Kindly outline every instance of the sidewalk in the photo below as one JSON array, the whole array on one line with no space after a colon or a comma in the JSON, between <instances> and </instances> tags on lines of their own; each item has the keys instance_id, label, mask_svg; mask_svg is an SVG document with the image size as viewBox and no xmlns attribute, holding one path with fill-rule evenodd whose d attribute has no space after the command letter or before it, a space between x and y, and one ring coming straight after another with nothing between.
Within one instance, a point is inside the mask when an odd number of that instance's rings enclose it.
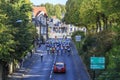
<instances>
[{"instance_id":1,"label":"sidewalk","mask_svg":"<svg viewBox=\"0 0 120 80\"><path fill-rule=\"evenodd\" d=\"M35 52L34 54L33 52L32 56L29 54L26 56L24 61L23 64L22 68L18 69L10 75L8 75L8 80L23 80L21 79L25 76L23 75L28 72L31 65L32 61L38 58L38 57ZM41 49L43 47L41 46L39 49Z\"/></svg>"}]
</instances>

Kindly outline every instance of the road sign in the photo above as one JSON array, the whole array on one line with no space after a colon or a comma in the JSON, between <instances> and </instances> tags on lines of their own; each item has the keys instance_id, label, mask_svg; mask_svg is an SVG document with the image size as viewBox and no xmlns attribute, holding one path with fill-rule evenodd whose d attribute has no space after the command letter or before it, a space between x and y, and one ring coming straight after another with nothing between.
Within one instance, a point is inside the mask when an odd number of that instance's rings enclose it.
<instances>
[{"instance_id":1,"label":"road sign","mask_svg":"<svg viewBox=\"0 0 120 80\"><path fill-rule=\"evenodd\" d=\"M80 35L76 35L75 38L77 42L80 41L81 41L81 36Z\"/></svg>"},{"instance_id":2,"label":"road sign","mask_svg":"<svg viewBox=\"0 0 120 80\"><path fill-rule=\"evenodd\" d=\"M105 57L91 57L90 60L90 68L93 69L105 69Z\"/></svg>"}]
</instances>

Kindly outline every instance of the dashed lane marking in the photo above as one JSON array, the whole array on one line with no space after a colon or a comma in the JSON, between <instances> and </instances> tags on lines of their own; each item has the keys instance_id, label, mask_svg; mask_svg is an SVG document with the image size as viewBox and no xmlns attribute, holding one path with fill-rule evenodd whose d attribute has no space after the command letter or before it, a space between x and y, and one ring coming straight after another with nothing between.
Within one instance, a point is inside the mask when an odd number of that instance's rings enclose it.
<instances>
[{"instance_id":1,"label":"dashed lane marking","mask_svg":"<svg viewBox=\"0 0 120 80\"><path fill-rule=\"evenodd\" d=\"M53 62L51 73L50 72L50 77L48 78L52 79L53 70L55 61L56 61L56 57L58 56L55 56L55 58Z\"/></svg>"}]
</instances>

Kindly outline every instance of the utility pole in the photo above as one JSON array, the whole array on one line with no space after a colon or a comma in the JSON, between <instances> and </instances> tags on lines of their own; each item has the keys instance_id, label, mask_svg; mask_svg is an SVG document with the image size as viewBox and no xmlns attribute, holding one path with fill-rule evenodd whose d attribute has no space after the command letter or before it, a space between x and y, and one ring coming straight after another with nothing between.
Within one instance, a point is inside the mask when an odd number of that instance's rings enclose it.
<instances>
[{"instance_id":1,"label":"utility pole","mask_svg":"<svg viewBox=\"0 0 120 80\"><path fill-rule=\"evenodd\" d=\"M48 22L47 24L48 18L47 14L45 14L46 20L46 41L48 38Z\"/></svg>"},{"instance_id":2,"label":"utility pole","mask_svg":"<svg viewBox=\"0 0 120 80\"><path fill-rule=\"evenodd\" d=\"M41 40L41 21L39 21L39 37Z\"/></svg>"},{"instance_id":3,"label":"utility pole","mask_svg":"<svg viewBox=\"0 0 120 80\"><path fill-rule=\"evenodd\" d=\"M46 36L48 40L48 28L47 17L46 18Z\"/></svg>"}]
</instances>

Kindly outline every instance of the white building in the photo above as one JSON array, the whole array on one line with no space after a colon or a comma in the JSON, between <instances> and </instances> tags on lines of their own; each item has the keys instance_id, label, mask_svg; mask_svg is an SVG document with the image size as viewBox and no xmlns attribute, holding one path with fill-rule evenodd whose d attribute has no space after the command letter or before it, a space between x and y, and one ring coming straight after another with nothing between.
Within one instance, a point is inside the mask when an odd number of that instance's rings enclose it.
<instances>
[{"instance_id":1,"label":"white building","mask_svg":"<svg viewBox=\"0 0 120 80\"><path fill-rule=\"evenodd\" d=\"M47 29L48 26L47 21L47 16L45 7L33 7L33 23L35 24L37 31L37 32L39 36L40 39L42 35L45 40L48 38L47 33L48 35L47 31L48 27Z\"/></svg>"},{"instance_id":2,"label":"white building","mask_svg":"<svg viewBox=\"0 0 120 80\"><path fill-rule=\"evenodd\" d=\"M86 33L86 28L84 27L78 27L71 24L67 25L68 27L68 35L72 35L73 32L78 31L82 31Z\"/></svg>"}]
</instances>

